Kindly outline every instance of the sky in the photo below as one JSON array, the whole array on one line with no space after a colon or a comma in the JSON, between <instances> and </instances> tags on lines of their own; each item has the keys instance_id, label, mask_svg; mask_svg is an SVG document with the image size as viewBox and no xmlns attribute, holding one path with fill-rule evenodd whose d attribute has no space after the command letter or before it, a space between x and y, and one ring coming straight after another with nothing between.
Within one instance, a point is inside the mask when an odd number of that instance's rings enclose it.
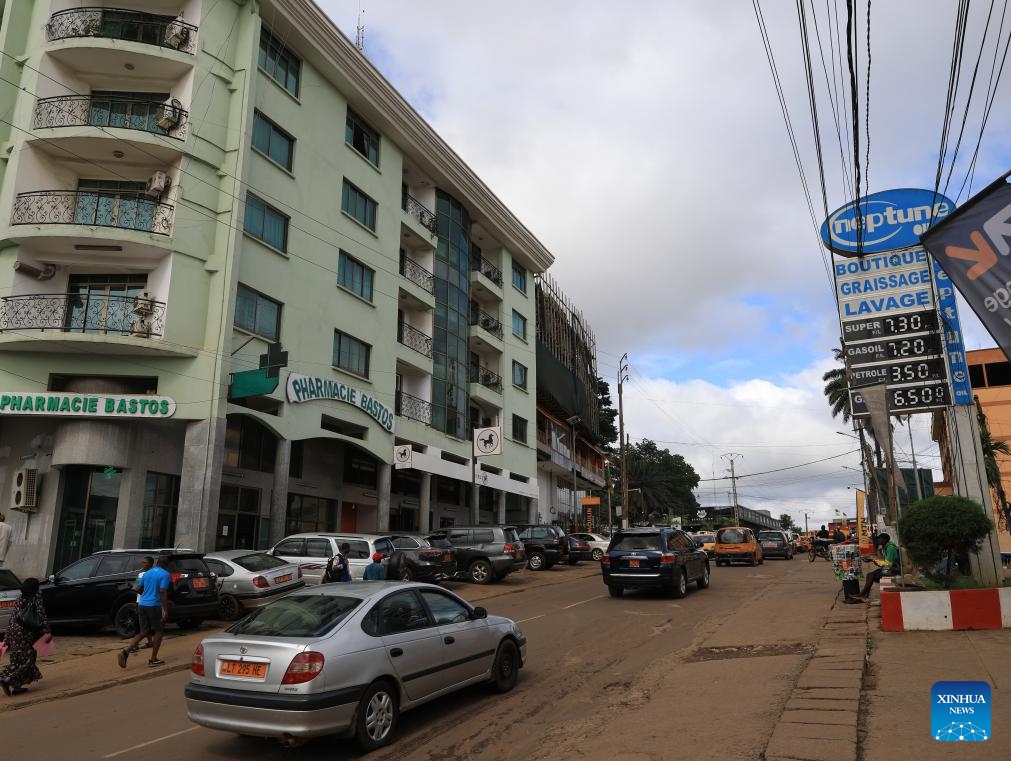
<instances>
[{"instance_id":1,"label":"sky","mask_svg":"<svg viewBox=\"0 0 1011 761\"><path fill-rule=\"evenodd\" d=\"M550 272L592 325L597 337L599 374L615 386L619 357L627 352L630 370L624 393L626 429L633 441L648 438L687 458L703 480L696 495L703 504L730 504L727 455L735 453L739 503L815 525L854 510L854 490L863 484L851 426L832 419L821 389L840 333L827 253L818 241L793 155L752 3L744 0L639 0L635 4L568 0L476 3L471 0L321 0L320 5L352 40L361 8L365 27L365 55L556 257ZM861 22L857 48L862 194L900 187L934 188L957 7L955 0L932 0L928 14L922 0L895 0L871 5L869 109L866 86L866 0L855 0ZM761 6L818 224L824 214L795 3L765 1ZM840 142L852 145L844 122L837 133L831 103L836 101L830 40L829 2L807 5L829 212L853 198L843 178ZM976 143L1000 18L996 16L983 42L987 4L979 3L969 17L952 140L955 144L977 55L982 50L980 72L967 113L965 134L947 186L953 198L959 193ZM976 162L972 193L1011 168L1011 76L1001 78ZM929 440L930 415L920 414L896 430L896 456L902 466L939 467L938 446ZM966 348L995 345L962 302Z\"/></svg>"}]
</instances>

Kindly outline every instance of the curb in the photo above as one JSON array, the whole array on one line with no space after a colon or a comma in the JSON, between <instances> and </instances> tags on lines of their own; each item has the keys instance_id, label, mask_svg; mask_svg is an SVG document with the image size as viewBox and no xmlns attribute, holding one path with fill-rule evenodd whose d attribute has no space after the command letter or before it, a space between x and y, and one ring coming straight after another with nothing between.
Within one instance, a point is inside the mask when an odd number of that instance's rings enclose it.
<instances>
[{"instance_id":1,"label":"curb","mask_svg":"<svg viewBox=\"0 0 1011 761\"><path fill-rule=\"evenodd\" d=\"M936 591L923 590L906 592L883 589L881 596L881 626L883 631L894 632L921 630L943 631L960 630L990 630L1011 628L1011 588Z\"/></svg>"}]
</instances>

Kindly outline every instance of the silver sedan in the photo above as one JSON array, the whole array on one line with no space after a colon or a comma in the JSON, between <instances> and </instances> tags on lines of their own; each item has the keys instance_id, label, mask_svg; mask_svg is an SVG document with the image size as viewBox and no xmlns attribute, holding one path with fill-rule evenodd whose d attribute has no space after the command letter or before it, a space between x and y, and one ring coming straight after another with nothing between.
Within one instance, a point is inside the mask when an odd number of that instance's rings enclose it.
<instances>
[{"instance_id":1,"label":"silver sedan","mask_svg":"<svg viewBox=\"0 0 1011 761\"><path fill-rule=\"evenodd\" d=\"M277 738L287 745L296 745L309 738L332 734L353 735L366 752L391 742L401 712L466 686L487 681L497 693L512 690L526 656L526 638L514 622L474 607L448 591L428 584L407 582L364 582L323 585L300 590L247 616L221 633L204 639L193 655L190 681L185 692L189 719L202 726L247 735Z\"/></svg>"},{"instance_id":2,"label":"silver sedan","mask_svg":"<svg viewBox=\"0 0 1011 761\"><path fill-rule=\"evenodd\" d=\"M285 561L264 552L249 550L232 550L207 554L204 559L211 571L217 575L221 617L226 620L236 620L246 611L264 606L280 597L305 586L299 566Z\"/></svg>"}]
</instances>

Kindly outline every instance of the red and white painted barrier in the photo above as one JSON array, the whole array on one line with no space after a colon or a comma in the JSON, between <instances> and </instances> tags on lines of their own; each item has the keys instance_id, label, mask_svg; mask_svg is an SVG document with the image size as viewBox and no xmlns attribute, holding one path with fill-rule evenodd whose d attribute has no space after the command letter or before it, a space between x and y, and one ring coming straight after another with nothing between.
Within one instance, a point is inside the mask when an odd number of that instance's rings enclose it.
<instances>
[{"instance_id":1,"label":"red and white painted barrier","mask_svg":"<svg viewBox=\"0 0 1011 761\"><path fill-rule=\"evenodd\" d=\"M883 631L940 630L973 630L1011 628L1011 588L938 591L915 591L907 592L893 591L885 584L880 595L882 626Z\"/></svg>"}]
</instances>

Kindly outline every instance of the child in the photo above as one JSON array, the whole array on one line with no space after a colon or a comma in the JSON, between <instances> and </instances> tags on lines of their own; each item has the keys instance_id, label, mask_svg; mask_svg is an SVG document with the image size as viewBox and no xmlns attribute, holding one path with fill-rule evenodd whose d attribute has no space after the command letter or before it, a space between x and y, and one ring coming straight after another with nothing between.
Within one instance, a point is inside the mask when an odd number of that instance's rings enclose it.
<instances>
[{"instance_id":1,"label":"child","mask_svg":"<svg viewBox=\"0 0 1011 761\"><path fill-rule=\"evenodd\" d=\"M386 568L381 562L384 556L383 553L377 552L372 555L372 562L366 567L363 577L365 581L382 580L386 580Z\"/></svg>"}]
</instances>

